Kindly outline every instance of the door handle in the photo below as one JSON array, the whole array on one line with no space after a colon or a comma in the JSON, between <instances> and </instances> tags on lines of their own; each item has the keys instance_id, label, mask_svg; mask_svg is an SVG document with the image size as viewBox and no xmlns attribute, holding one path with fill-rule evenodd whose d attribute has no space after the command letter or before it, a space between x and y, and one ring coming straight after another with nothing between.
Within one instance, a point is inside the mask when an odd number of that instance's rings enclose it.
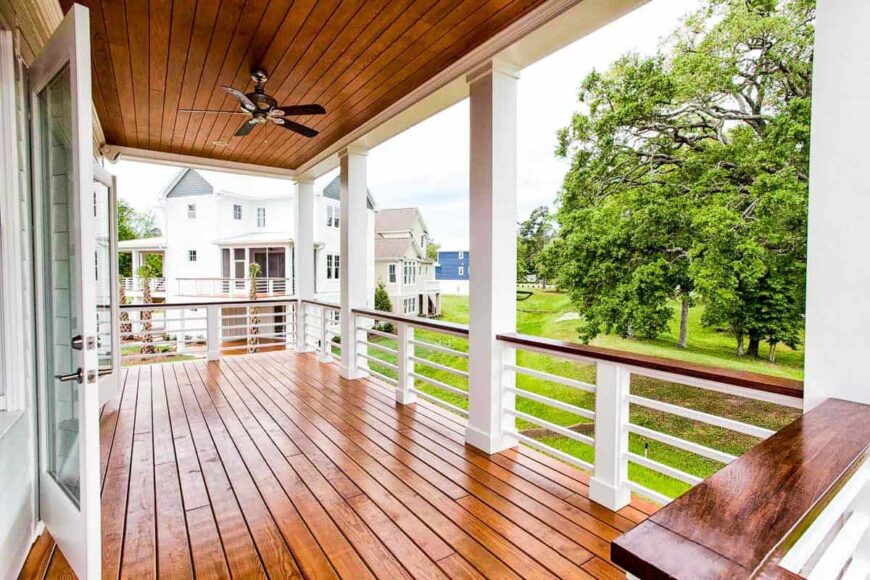
<instances>
[{"instance_id":1,"label":"door handle","mask_svg":"<svg viewBox=\"0 0 870 580\"><path fill-rule=\"evenodd\" d=\"M76 381L82 384L83 380L83 372L80 367L76 372L65 374L61 374L55 375L55 379L64 382Z\"/></svg>"}]
</instances>

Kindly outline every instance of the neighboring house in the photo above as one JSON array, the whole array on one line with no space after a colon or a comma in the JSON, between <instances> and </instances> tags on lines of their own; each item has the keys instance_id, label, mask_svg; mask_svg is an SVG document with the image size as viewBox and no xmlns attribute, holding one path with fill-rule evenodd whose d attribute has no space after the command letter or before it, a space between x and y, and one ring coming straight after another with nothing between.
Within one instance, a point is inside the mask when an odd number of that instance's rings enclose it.
<instances>
[{"instance_id":1,"label":"neighboring house","mask_svg":"<svg viewBox=\"0 0 870 580\"><path fill-rule=\"evenodd\" d=\"M184 169L165 187L160 196L163 218L162 237L119 242L118 250L132 253L133 277L123 280L127 294L134 299L141 297L142 284L138 275L138 267L149 253L164 253L164 277L152 281L152 295L168 302L188 301L191 297L208 298L246 297L249 293L249 265L256 262L260 266L257 291L260 296L294 295L295 291L295 251L294 238L296 234L295 194L289 186L286 194L265 189L282 185L270 180L241 181L235 184L241 191L232 191L218 186L219 179L194 169ZM336 177L315 201L315 291L320 299L337 302L339 298L341 269L340 258L340 224L339 181ZM371 265L368 285L373 296L375 268ZM370 215L370 229L374 237L374 218ZM368 209L373 210L374 204L369 194ZM373 241L368 254L374 255Z\"/></svg>"},{"instance_id":2,"label":"neighboring house","mask_svg":"<svg viewBox=\"0 0 870 580\"><path fill-rule=\"evenodd\" d=\"M435 280L435 264L427 256L427 248L430 237L427 227L418 208L386 209L377 211L375 215L375 265L377 280L384 283L391 300L394 312L408 315L439 316L441 311L440 286Z\"/></svg>"},{"instance_id":3,"label":"neighboring house","mask_svg":"<svg viewBox=\"0 0 870 580\"><path fill-rule=\"evenodd\" d=\"M438 264L435 270L436 279L440 282L443 293L451 295L468 295L469 291L469 269L470 259L469 252L464 250L456 251L438 251Z\"/></svg>"}]
</instances>

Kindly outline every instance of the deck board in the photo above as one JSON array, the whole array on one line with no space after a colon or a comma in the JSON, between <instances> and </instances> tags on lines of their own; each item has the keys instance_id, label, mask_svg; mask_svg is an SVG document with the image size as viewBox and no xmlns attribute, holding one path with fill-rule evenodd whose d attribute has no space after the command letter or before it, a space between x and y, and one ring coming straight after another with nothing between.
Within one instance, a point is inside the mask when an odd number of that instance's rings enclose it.
<instances>
[{"instance_id":1,"label":"deck board","mask_svg":"<svg viewBox=\"0 0 870 580\"><path fill-rule=\"evenodd\" d=\"M104 577L223 578L235 577L377 578L497 578L526 577L619 578L625 575L609 561L611 540L643 520L655 507L637 500L616 514L588 500L588 475L524 447L490 457L465 445L463 420L428 404L396 406L391 390L373 380L341 380L335 365L319 363L313 355L280 351L230 357L216 363L192 361L125 368L120 395L106 405L101 417L103 491ZM22 578L69 574L68 564L50 539L36 543Z\"/></svg>"}]
</instances>

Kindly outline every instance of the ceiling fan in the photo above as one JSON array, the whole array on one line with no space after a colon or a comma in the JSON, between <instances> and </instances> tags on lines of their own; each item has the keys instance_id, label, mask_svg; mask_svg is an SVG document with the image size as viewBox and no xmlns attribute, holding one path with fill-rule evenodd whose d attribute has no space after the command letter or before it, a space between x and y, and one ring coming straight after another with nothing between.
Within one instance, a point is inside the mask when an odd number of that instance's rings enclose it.
<instances>
[{"instance_id":1,"label":"ceiling fan","mask_svg":"<svg viewBox=\"0 0 870 580\"><path fill-rule=\"evenodd\" d=\"M279 107L276 100L265 92L265 84L268 79L267 74L261 70L256 70L250 75L254 83L254 91L246 94L235 88L224 86L223 90L239 101L239 110L233 111L193 109L179 109L179 112L196 113L217 113L246 115L250 117L235 131L234 136L240 137L248 135L257 125L264 125L270 121L274 124L309 138L317 135L318 131L286 118L288 116L325 114L325 110L320 104L287 105Z\"/></svg>"}]
</instances>

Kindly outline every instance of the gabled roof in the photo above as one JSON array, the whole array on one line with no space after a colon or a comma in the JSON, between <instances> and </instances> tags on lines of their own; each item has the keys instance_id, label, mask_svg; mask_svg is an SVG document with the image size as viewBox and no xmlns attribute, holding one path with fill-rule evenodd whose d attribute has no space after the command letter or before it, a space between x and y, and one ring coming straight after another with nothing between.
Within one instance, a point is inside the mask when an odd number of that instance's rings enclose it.
<instances>
[{"instance_id":1,"label":"gabled roof","mask_svg":"<svg viewBox=\"0 0 870 580\"><path fill-rule=\"evenodd\" d=\"M414 241L410 238L396 238L390 239L377 236L375 240L375 260L387 260L400 259L406 257L409 249Z\"/></svg>"},{"instance_id":2,"label":"gabled roof","mask_svg":"<svg viewBox=\"0 0 870 580\"><path fill-rule=\"evenodd\" d=\"M336 176L323 190L323 196L340 202L340 176ZM375 210L375 205L374 200L370 190L367 188L367 206L369 210Z\"/></svg>"},{"instance_id":3,"label":"gabled roof","mask_svg":"<svg viewBox=\"0 0 870 580\"><path fill-rule=\"evenodd\" d=\"M174 179L166 189L165 197L180 197L210 195L214 192L214 187L201 175L194 169L188 168L180 172Z\"/></svg>"},{"instance_id":4,"label":"gabled roof","mask_svg":"<svg viewBox=\"0 0 870 580\"><path fill-rule=\"evenodd\" d=\"M421 222L424 231L428 232L426 225L422 218L419 208L413 207L407 208L384 209L377 211L376 216L375 229L376 233L387 232L408 231L413 229L417 221Z\"/></svg>"}]
</instances>

